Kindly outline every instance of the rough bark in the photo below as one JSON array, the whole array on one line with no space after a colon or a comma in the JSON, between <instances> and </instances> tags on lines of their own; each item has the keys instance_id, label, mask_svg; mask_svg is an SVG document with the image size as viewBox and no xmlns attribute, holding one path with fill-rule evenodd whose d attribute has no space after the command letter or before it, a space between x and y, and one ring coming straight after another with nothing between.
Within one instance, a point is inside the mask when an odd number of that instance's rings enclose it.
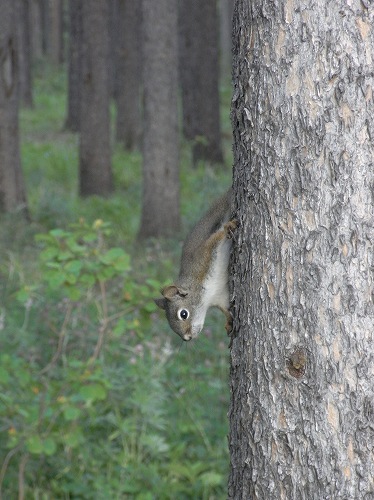
<instances>
[{"instance_id":1,"label":"rough bark","mask_svg":"<svg viewBox=\"0 0 374 500\"><path fill-rule=\"evenodd\" d=\"M65 128L75 132L79 131L81 94L82 82L81 68L82 60L82 32L83 28L82 23L82 0L69 0L69 56L68 79L67 119L66 117Z\"/></svg>"},{"instance_id":2,"label":"rough bark","mask_svg":"<svg viewBox=\"0 0 374 500\"><path fill-rule=\"evenodd\" d=\"M18 109L19 83L18 40L16 22L16 10L17 4L12 0L2 0L1 5L0 28L0 210L9 212L14 211L22 211L26 213L26 198L21 168L19 142Z\"/></svg>"},{"instance_id":3,"label":"rough bark","mask_svg":"<svg viewBox=\"0 0 374 500\"><path fill-rule=\"evenodd\" d=\"M177 41L177 5L176 0L143 0L142 7L144 38L144 55L143 59L144 83L144 129L143 152L143 186L142 217L139 238L164 236L174 234L180 229L179 194L179 157L178 134L177 90L178 86L177 64L178 60Z\"/></svg>"},{"instance_id":4,"label":"rough bark","mask_svg":"<svg viewBox=\"0 0 374 500\"><path fill-rule=\"evenodd\" d=\"M309 0L291 1L237 0L234 18L234 90L232 116L234 135L234 173L235 205L240 225L233 256L232 279L234 338L231 353L231 385L230 432L231 472L229 482L229 499L370 499L374 493L374 393L372 380L374 371L373 243L374 239L373 96L374 8L369 2Z\"/></svg>"},{"instance_id":5,"label":"rough bark","mask_svg":"<svg viewBox=\"0 0 374 500\"><path fill-rule=\"evenodd\" d=\"M180 0L179 11L180 74L182 97L183 119L183 132L186 139L193 141L193 160L195 164L200 160L207 160L213 163L223 163L221 138L219 92L219 28L217 6L216 0Z\"/></svg>"},{"instance_id":6,"label":"rough bark","mask_svg":"<svg viewBox=\"0 0 374 500\"><path fill-rule=\"evenodd\" d=\"M130 0L118 0L118 34L116 74L116 103L117 107L116 126L116 140L123 145L125 149L130 150L138 149L140 145L141 129L141 113L140 100L141 78L141 35L139 31L141 24L141 6L139 2L134 3Z\"/></svg>"},{"instance_id":7,"label":"rough bark","mask_svg":"<svg viewBox=\"0 0 374 500\"><path fill-rule=\"evenodd\" d=\"M81 109L80 124L80 194L84 196L91 195L108 195L113 189L113 184L111 164L110 129L108 61L109 46L108 1L98 0L82 3L83 37L82 68Z\"/></svg>"}]
</instances>

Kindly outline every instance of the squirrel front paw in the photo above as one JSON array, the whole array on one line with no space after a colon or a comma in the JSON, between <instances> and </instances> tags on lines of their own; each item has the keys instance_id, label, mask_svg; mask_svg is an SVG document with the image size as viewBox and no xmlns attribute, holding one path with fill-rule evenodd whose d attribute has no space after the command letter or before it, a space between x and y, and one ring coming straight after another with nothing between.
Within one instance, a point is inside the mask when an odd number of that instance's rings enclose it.
<instances>
[{"instance_id":1,"label":"squirrel front paw","mask_svg":"<svg viewBox=\"0 0 374 500\"><path fill-rule=\"evenodd\" d=\"M228 239L232 239L233 237L234 232L238 226L238 222L236 219L232 219L224 225L224 230Z\"/></svg>"},{"instance_id":2,"label":"squirrel front paw","mask_svg":"<svg viewBox=\"0 0 374 500\"><path fill-rule=\"evenodd\" d=\"M233 322L232 318L231 318L227 320L225 325L225 329L227 333L227 335L229 335L230 337L233 327Z\"/></svg>"}]
</instances>

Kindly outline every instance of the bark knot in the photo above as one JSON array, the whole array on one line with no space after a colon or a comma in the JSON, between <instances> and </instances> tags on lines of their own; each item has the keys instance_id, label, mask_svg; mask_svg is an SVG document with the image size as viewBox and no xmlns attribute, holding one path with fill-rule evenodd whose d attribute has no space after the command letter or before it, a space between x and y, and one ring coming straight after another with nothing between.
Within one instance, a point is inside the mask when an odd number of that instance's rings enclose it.
<instances>
[{"instance_id":1,"label":"bark knot","mask_svg":"<svg viewBox=\"0 0 374 500\"><path fill-rule=\"evenodd\" d=\"M288 356L287 361L287 367L290 375L297 379L301 378L305 374L307 361L307 357L305 349L301 347L298 347Z\"/></svg>"}]
</instances>

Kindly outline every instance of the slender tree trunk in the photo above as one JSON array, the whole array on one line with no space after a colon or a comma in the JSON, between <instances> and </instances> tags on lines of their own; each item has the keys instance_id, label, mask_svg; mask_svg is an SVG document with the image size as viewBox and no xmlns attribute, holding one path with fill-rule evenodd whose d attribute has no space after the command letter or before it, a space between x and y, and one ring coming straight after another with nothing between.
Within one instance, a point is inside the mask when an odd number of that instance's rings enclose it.
<instances>
[{"instance_id":1,"label":"slender tree trunk","mask_svg":"<svg viewBox=\"0 0 374 500\"><path fill-rule=\"evenodd\" d=\"M42 12L41 10L42 6L40 0L31 0L30 6L31 12L31 38L32 56L32 60L39 59L42 55L43 50L42 43L42 30L43 32L42 23Z\"/></svg>"},{"instance_id":2,"label":"slender tree trunk","mask_svg":"<svg viewBox=\"0 0 374 500\"><path fill-rule=\"evenodd\" d=\"M141 35L139 31L141 24L141 6L139 2L134 3L130 0L118 0L118 11L119 35L117 49L117 65L116 80L117 84L116 95L117 114L116 123L116 138L117 142L122 143L125 149L132 150L139 148L141 131L141 113L140 102L141 80L141 61L142 57L141 44Z\"/></svg>"},{"instance_id":3,"label":"slender tree trunk","mask_svg":"<svg viewBox=\"0 0 374 500\"><path fill-rule=\"evenodd\" d=\"M68 81L67 117L65 127L74 132L79 131L80 115L81 114L80 107L81 100L82 78L81 70L82 60L82 32L83 28L82 23L82 0L69 0L69 56Z\"/></svg>"},{"instance_id":4,"label":"slender tree trunk","mask_svg":"<svg viewBox=\"0 0 374 500\"><path fill-rule=\"evenodd\" d=\"M88 2L82 2L83 35L82 74L80 130L80 194L84 196L96 194L101 195L109 194L113 189L113 183L111 165L110 130L108 61L109 43L108 17L109 13L107 0L92 0Z\"/></svg>"},{"instance_id":5,"label":"slender tree trunk","mask_svg":"<svg viewBox=\"0 0 374 500\"><path fill-rule=\"evenodd\" d=\"M177 72L178 55L177 50L177 0L143 0L144 58L144 133L143 156L143 188L142 217L139 238L156 237L174 234L180 227L179 198L179 160L177 94L178 79Z\"/></svg>"},{"instance_id":6,"label":"slender tree trunk","mask_svg":"<svg viewBox=\"0 0 374 500\"><path fill-rule=\"evenodd\" d=\"M18 22L17 24L19 40L19 68L20 90L20 98L23 105L27 107L32 107L33 103L31 65L32 51L31 28L31 23L30 0L17 0L18 4Z\"/></svg>"},{"instance_id":7,"label":"slender tree trunk","mask_svg":"<svg viewBox=\"0 0 374 500\"><path fill-rule=\"evenodd\" d=\"M57 65L63 63L63 48L62 25L62 0L48 0L48 13L47 17L48 21L48 31L47 35L48 39L48 51L50 59L53 63Z\"/></svg>"},{"instance_id":8,"label":"slender tree trunk","mask_svg":"<svg viewBox=\"0 0 374 500\"><path fill-rule=\"evenodd\" d=\"M219 0L220 29L220 75L222 83L228 84L231 82L232 64L232 21L234 0Z\"/></svg>"},{"instance_id":9,"label":"slender tree trunk","mask_svg":"<svg viewBox=\"0 0 374 500\"><path fill-rule=\"evenodd\" d=\"M193 160L195 164L200 160L207 160L213 163L223 163L221 139L219 91L219 27L217 5L216 0L180 0L179 30L180 40L180 59L179 63L181 78L183 117L183 131L186 138L193 141Z\"/></svg>"},{"instance_id":10,"label":"slender tree trunk","mask_svg":"<svg viewBox=\"0 0 374 500\"><path fill-rule=\"evenodd\" d=\"M0 29L0 210L9 212L21 210L26 213L26 199L20 160L18 114L19 79L18 46L18 39L16 21L17 4L12 0L1 0Z\"/></svg>"},{"instance_id":11,"label":"slender tree trunk","mask_svg":"<svg viewBox=\"0 0 374 500\"><path fill-rule=\"evenodd\" d=\"M49 0L39 0L40 8L41 20L41 24L42 32L41 30L42 42L42 51L43 55L47 55L49 50Z\"/></svg>"},{"instance_id":12,"label":"slender tree trunk","mask_svg":"<svg viewBox=\"0 0 374 500\"><path fill-rule=\"evenodd\" d=\"M305 0L286 2L263 0L237 0L234 25L234 90L232 116L234 132L234 184L237 215L240 224L233 255L232 282L234 337L231 353L231 387L230 432L231 472L229 482L229 499L370 499L374 491L374 413L373 362L374 358L373 253L374 231L373 160L374 110L373 101L374 7L368 2Z\"/></svg>"}]
</instances>

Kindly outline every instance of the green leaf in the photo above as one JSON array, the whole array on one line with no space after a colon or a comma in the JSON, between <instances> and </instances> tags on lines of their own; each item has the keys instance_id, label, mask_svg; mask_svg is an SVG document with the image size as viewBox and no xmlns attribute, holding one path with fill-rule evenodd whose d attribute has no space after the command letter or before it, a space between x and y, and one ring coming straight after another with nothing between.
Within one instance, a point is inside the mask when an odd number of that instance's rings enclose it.
<instances>
[{"instance_id":1,"label":"green leaf","mask_svg":"<svg viewBox=\"0 0 374 500\"><path fill-rule=\"evenodd\" d=\"M74 448L78 446L82 443L84 442L84 438L80 428L77 427L71 431L65 434L63 438L66 445L72 448Z\"/></svg>"},{"instance_id":2,"label":"green leaf","mask_svg":"<svg viewBox=\"0 0 374 500\"><path fill-rule=\"evenodd\" d=\"M49 261L55 259L59 253L59 250L55 247L47 247L41 252L39 256L40 256L41 260L45 261Z\"/></svg>"},{"instance_id":3,"label":"green leaf","mask_svg":"<svg viewBox=\"0 0 374 500\"><path fill-rule=\"evenodd\" d=\"M8 373L7 370L2 367L0 367L0 384L4 384L4 385L8 384L10 378Z\"/></svg>"},{"instance_id":4,"label":"green leaf","mask_svg":"<svg viewBox=\"0 0 374 500\"><path fill-rule=\"evenodd\" d=\"M47 437L42 443L42 447L45 454L48 456L54 455L57 449L57 445L55 441L52 437Z\"/></svg>"},{"instance_id":5,"label":"green leaf","mask_svg":"<svg viewBox=\"0 0 374 500\"><path fill-rule=\"evenodd\" d=\"M45 273L45 278L46 278L49 284L49 286L53 289L57 289L61 287L61 286L65 281L65 276L63 273L55 272Z\"/></svg>"},{"instance_id":6,"label":"green leaf","mask_svg":"<svg viewBox=\"0 0 374 500\"><path fill-rule=\"evenodd\" d=\"M157 309L157 307L155 303L150 301L148 302L146 302L144 306L144 310L149 313L155 312Z\"/></svg>"},{"instance_id":7,"label":"green leaf","mask_svg":"<svg viewBox=\"0 0 374 500\"><path fill-rule=\"evenodd\" d=\"M220 474L216 472L212 471L210 471L203 473L200 477L200 478L204 486L215 487L220 486L223 482L223 476Z\"/></svg>"},{"instance_id":8,"label":"green leaf","mask_svg":"<svg viewBox=\"0 0 374 500\"><path fill-rule=\"evenodd\" d=\"M83 266L82 261L78 260L72 260L65 265L64 268L67 272L73 274L74 276L78 276L80 273Z\"/></svg>"},{"instance_id":9,"label":"green leaf","mask_svg":"<svg viewBox=\"0 0 374 500\"><path fill-rule=\"evenodd\" d=\"M75 420L81 415L81 411L79 408L75 407L71 406L73 407L68 407L64 409L63 413L65 420L70 421Z\"/></svg>"},{"instance_id":10,"label":"green leaf","mask_svg":"<svg viewBox=\"0 0 374 500\"><path fill-rule=\"evenodd\" d=\"M125 318L120 318L115 326L112 331L113 336L118 337L124 334L126 330L126 322Z\"/></svg>"},{"instance_id":11,"label":"green leaf","mask_svg":"<svg viewBox=\"0 0 374 500\"><path fill-rule=\"evenodd\" d=\"M109 250L103 255L101 256L100 261L107 265L113 265L117 271L126 271L130 269L130 256L120 248L116 247Z\"/></svg>"},{"instance_id":12,"label":"green leaf","mask_svg":"<svg viewBox=\"0 0 374 500\"><path fill-rule=\"evenodd\" d=\"M81 387L79 391L79 393L84 400L87 401L103 400L106 398L107 392L105 388L102 384L96 383L88 385L86 385Z\"/></svg>"},{"instance_id":13,"label":"green leaf","mask_svg":"<svg viewBox=\"0 0 374 500\"><path fill-rule=\"evenodd\" d=\"M65 287L68 298L73 301L77 301L81 298L82 294L82 292L76 287L72 286L70 287Z\"/></svg>"},{"instance_id":14,"label":"green leaf","mask_svg":"<svg viewBox=\"0 0 374 500\"><path fill-rule=\"evenodd\" d=\"M100 257L101 262L105 263L106 264L111 264L124 255L125 253L121 248L115 247L116 248L112 248Z\"/></svg>"},{"instance_id":15,"label":"green leaf","mask_svg":"<svg viewBox=\"0 0 374 500\"><path fill-rule=\"evenodd\" d=\"M28 438L26 442L26 447L29 452L33 454L37 454L38 455L42 453L44 448L43 449L43 444L41 439L39 435L33 435Z\"/></svg>"},{"instance_id":16,"label":"green leaf","mask_svg":"<svg viewBox=\"0 0 374 500\"><path fill-rule=\"evenodd\" d=\"M57 228L50 231L49 230L49 234L56 238L62 238L67 237L70 233L58 228Z\"/></svg>"}]
</instances>

